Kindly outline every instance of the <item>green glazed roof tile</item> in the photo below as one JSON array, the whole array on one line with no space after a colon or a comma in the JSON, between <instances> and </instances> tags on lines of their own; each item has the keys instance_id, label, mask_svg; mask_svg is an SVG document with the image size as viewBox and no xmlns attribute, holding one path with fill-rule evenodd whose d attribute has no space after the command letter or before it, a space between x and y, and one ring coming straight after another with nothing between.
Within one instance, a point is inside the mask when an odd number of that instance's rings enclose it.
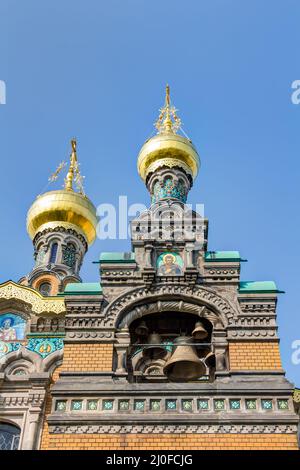
<instances>
[{"instance_id":1,"label":"green glazed roof tile","mask_svg":"<svg viewBox=\"0 0 300 470\"><path fill-rule=\"evenodd\" d=\"M240 253L237 251L209 251L207 252L206 252L204 257L206 262L207 261L247 261L242 259L241 260Z\"/></svg>"},{"instance_id":2,"label":"green glazed roof tile","mask_svg":"<svg viewBox=\"0 0 300 470\"><path fill-rule=\"evenodd\" d=\"M282 291L278 290L276 285L274 281L241 281L239 285L239 292L242 293L285 293Z\"/></svg>"},{"instance_id":3,"label":"green glazed roof tile","mask_svg":"<svg viewBox=\"0 0 300 470\"><path fill-rule=\"evenodd\" d=\"M133 252L103 252L100 254L100 258L99 262L102 263L135 263L135 253Z\"/></svg>"},{"instance_id":4,"label":"green glazed roof tile","mask_svg":"<svg viewBox=\"0 0 300 470\"><path fill-rule=\"evenodd\" d=\"M67 284L67 285L64 292L65 295L97 295L102 294L102 288L100 283L98 282L94 282L96 283L71 283Z\"/></svg>"}]
</instances>

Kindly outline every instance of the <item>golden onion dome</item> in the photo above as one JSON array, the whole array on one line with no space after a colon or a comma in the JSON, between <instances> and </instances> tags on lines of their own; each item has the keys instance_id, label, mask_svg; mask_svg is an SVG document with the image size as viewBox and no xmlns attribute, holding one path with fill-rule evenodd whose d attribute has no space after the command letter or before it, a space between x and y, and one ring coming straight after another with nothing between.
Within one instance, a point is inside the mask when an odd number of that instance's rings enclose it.
<instances>
[{"instance_id":1,"label":"golden onion dome","mask_svg":"<svg viewBox=\"0 0 300 470\"><path fill-rule=\"evenodd\" d=\"M139 153L137 163L138 173L145 182L148 175L160 168L165 167L180 167L194 180L198 173L200 166L200 159L196 149L188 138L176 133L180 128L181 122L176 113L176 109L171 105L170 100L169 87L167 84L166 91L165 105L160 111L160 115L155 125L159 133L146 141Z\"/></svg>"},{"instance_id":2,"label":"golden onion dome","mask_svg":"<svg viewBox=\"0 0 300 470\"><path fill-rule=\"evenodd\" d=\"M72 151L69 170L65 180L65 185L64 189L50 191L38 196L30 208L27 214L27 230L29 235L33 240L37 233L49 228L52 229L59 226L68 229L72 229L83 235L89 245L92 244L96 237L97 218L95 206L91 202L84 193L82 183L82 178L80 174L76 153L76 141L72 139ZM59 173L65 164L61 163L55 173L48 180L55 181ZM73 189L73 182L74 178L81 192L75 192Z\"/></svg>"}]
</instances>

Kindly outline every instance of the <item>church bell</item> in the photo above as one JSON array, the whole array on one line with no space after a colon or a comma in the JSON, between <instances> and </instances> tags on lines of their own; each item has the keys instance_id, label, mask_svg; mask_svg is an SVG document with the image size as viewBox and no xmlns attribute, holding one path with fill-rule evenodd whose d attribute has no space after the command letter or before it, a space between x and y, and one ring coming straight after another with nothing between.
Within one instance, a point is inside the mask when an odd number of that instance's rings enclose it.
<instances>
[{"instance_id":1,"label":"church bell","mask_svg":"<svg viewBox=\"0 0 300 470\"><path fill-rule=\"evenodd\" d=\"M146 321L142 321L137 327L135 330L135 333L140 336L147 336L149 331L147 326L145 322Z\"/></svg>"},{"instance_id":2,"label":"church bell","mask_svg":"<svg viewBox=\"0 0 300 470\"><path fill-rule=\"evenodd\" d=\"M202 323L203 322L196 322L195 325L195 327L192 333L192 337L193 336L195 340L200 340L204 339L208 336L208 332L207 331L204 327Z\"/></svg>"},{"instance_id":3,"label":"church bell","mask_svg":"<svg viewBox=\"0 0 300 470\"><path fill-rule=\"evenodd\" d=\"M157 333L153 333L148 336L147 346L144 346L143 352L143 356L146 358L151 359L160 359L164 357L167 353L166 349L162 344L161 338L159 334Z\"/></svg>"},{"instance_id":4,"label":"church bell","mask_svg":"<svg viewBox=\"0 0 300 470\"><path fill-rule=\"evenodd\" d=\"M174 341L174 350L170 358L165 365L163 369L164 374L172 381L183 381L194 380L204 375L206 371L206 367L202 361L197 355L195 347L193 344L193 338L185 336L179 336Z\"/></svg>"}]
</instances>

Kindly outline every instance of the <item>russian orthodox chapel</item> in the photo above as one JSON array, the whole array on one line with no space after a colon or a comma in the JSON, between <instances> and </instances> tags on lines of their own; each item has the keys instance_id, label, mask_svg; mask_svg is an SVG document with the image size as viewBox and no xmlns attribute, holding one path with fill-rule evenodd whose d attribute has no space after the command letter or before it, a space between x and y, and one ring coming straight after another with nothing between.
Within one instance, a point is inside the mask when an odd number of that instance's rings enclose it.
<instances>
[{"instance_id":1,"label":"russian orthodox chapel","mask_svg":"<svg viewBox=\"0 0 300 470\"><path fill-rule=\"evenodd\" d=\"M281 364L276 319L277 287L273 281L241 281L240 276L242 260L238 251L208 251L208 221L186 204L189 191L195 181L200 165L198 153L191 140L181 133L180 119L171 103L168 86L165 101L156 125L157 133L142 146L137 159L138 172L150 194L151 206L131 223L131 247L128 252L101 252L98 262L99 272L95 283L83 283L79 275L86 251L95 240L98 221L95 207L83 190L77 157L76 140L72 141L71 154L63 189L48 191L36 198L27 214L27 230L34 246L34 265L31 272L17 282L9 281L0 284L0 449L115 449L123 450L146 449L298 449L297 430L299 419L293 399L293 386L286 378ZM65 164L61 164L52 177L54 181Z\"/></svg>"}]
</instances>

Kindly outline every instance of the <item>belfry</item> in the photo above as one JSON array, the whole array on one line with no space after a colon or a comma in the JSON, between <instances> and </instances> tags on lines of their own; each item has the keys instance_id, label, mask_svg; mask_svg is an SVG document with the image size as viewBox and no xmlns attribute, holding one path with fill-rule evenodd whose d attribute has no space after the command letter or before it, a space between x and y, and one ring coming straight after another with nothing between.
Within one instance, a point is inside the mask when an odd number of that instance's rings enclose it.
<instances>
[{"instance_id":1,"label":"belfry","mask_svg":"<svg viewBox=\"0 0 300 470\"><path fill-rule=\"evenodd\" d=\"M89 246L95 241L98 221L95 207L85 194L77 156L76 140L71 140L71 154L63 189L45 192L36 198L27 214L27 230L34 247L34 264L31 272L17 282L9 281L0 284L0 449L107 449L111 450L274 449L298 449L297 437L299 418L293 395L293 385L287 379L281 364L276 318L277 297L280 292L273 281L245 281L240 278L243 260L238 251L209 251L208 246L208 220L187 205L188 195L200 169L200 158L194 145L181 129L181 121L170 97L170 89L167 85L165 101L155 125L157 133L143 144L137 159L137 169L149 192L151 201L148 209L131 222L131 245L126 252L101 252L97 264L99 270L93 283L84 283L80 276L80 269ZM54 182L67 165L63 161L50 179Z\"/></svg>"}]
</instances>

